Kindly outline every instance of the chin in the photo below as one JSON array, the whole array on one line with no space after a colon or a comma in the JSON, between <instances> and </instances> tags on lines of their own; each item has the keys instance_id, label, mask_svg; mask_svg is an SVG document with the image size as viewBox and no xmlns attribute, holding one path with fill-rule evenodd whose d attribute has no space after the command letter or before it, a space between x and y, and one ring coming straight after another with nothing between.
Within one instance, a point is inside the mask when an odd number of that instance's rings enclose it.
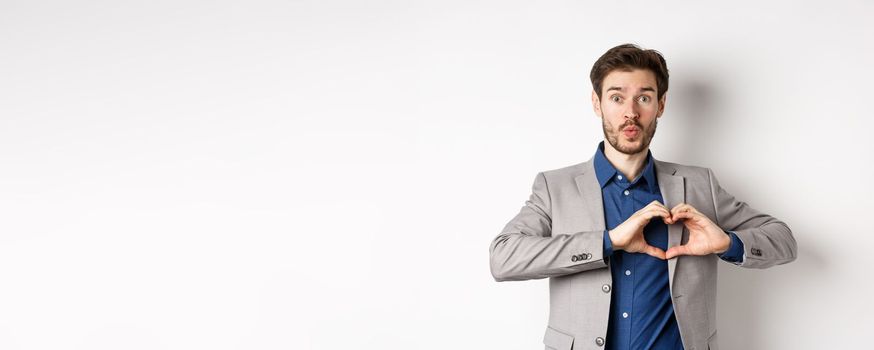
<instances>
[{"instance_id":1,"label":"chin","mask_svg":"<svg viewBox=\"0 0 874 350\"><path fill-rule=\"evenodd\" d=\"M639 149L643 148L643 143L639 141L635 142L628 142L619 145L623 148L628 150L633 149Z\"/></svg>"},{"instance_id":2,"label":"chin","mask_svg":"<svg viewBox=\"0 0 874 350\"><path fill-rule=\"evenodd\" d=\"M643 143L635 143L631 144L620 144L621 148L618 150L622 153L629 154L637 154L642 152L646 149L645 148L642 144Z\"/></svg>"}]
</instances>

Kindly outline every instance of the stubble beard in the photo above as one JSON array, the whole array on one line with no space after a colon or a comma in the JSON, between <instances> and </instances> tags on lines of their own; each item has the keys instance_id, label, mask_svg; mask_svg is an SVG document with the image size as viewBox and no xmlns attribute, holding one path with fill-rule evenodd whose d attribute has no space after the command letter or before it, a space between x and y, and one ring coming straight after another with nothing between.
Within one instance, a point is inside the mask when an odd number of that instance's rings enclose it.
<instances>
[{"instance_id":1,"label":"stubble beard","mask_svg":"<svg viewBox=\"0 0 874 350\"><path fill-rule=\"evenodd\" d=\"M648 149L648 148L657 128L658 118L653 118L653 122L649 126L645 128L636 121L629 120L617 128L614 128L612 124L607 121L607 118L602 118L602 125L605 138L611 145L615 149L623 154L632 155L637 154ZM619 140L620 134L623 128L633 125L637 126L642 131L642 139L638 146L630 145L622 145Z\"/></svg>"}]
</instances>

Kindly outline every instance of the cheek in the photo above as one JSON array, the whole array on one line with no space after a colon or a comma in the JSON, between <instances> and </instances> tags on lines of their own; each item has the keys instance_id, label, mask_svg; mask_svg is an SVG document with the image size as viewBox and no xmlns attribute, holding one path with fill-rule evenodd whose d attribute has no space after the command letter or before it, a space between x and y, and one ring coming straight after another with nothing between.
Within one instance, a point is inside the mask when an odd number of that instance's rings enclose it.
<instances>
[{"instance_id":1,"label":"cheek","mask_svg":"<svg viewBox=\"0 0 874 350\"><path fill-rule=\"evenodd\" d=\"M623 112L619 107L613 104L603 104L601 108L603 116L611 120L613 119L622 117Z\"/></svg>"},{"instance_id":2,"label":"cheek","mask_svg":"<svg viewBox=\"0 0 874 350\"><path fill-rule=\"evenodd\" d=\"M646 106L641 106L641 113L644 114L655 116L657 114L658 110L658 104L652 103L654 104L644 105Z\"/></svg>"}]
</instances>

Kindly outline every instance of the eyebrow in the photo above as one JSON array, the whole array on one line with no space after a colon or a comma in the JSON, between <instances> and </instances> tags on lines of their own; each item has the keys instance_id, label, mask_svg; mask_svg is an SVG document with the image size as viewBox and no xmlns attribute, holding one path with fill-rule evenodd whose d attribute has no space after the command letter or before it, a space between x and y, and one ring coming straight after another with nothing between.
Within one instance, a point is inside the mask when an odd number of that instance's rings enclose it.
<instances>
[{"instance_id":1,"label":"eyebrow","mask_svg":"<svg viewBox=\"0 0 874 350\"><path fill-rule=\"evenodd\" d=\"M606 90L607 92L615 90L618 91L622 92L624 89L625 88L615 86L611 86L613 87L610 87ZM644 87L640 89L643 91L655 92L655 89L651 87Z\"/></svg>"}]
</instances>

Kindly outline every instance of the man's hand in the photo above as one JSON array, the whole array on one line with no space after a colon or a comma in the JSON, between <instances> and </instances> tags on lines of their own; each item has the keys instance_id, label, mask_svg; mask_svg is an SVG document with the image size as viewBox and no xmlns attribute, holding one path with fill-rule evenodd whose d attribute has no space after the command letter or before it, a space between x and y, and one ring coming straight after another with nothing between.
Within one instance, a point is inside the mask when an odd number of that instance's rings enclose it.
<instances>
[{"instance_id":1,"label":"man's hand","mask_svg":"<svg viewBox=\"0 0 874 350\"><path fill-rule=\"evenodd\" d=\"M653 217L662 217L667 224L674 223L671 219L672 215L665 206L657 201L653 201L645 207L636 212L624 222L612 230L608 231L608 234L614 249L620 249L632 253L641 252L660 259L666 259L666 253L661 249L652 246L647 243L644 237L643 230Z\"/></svg>"},{"instance_id":2,"label":"man's hand","mask_svg":"<svg viewBox=\"0 0 874 350\"><path fill-rule=\"evenodd\" d=\"M689 239L687 244L670 247L665 254L667 260L680 255L698 255L719 254L724 252L729 248L731 241L730 237L707 217L688 204L682 203L671 209L670 216L670 220L666 220L666 223L675 222L682 219L684 226L689 230Z\"/></svg>"}]
</instances>

